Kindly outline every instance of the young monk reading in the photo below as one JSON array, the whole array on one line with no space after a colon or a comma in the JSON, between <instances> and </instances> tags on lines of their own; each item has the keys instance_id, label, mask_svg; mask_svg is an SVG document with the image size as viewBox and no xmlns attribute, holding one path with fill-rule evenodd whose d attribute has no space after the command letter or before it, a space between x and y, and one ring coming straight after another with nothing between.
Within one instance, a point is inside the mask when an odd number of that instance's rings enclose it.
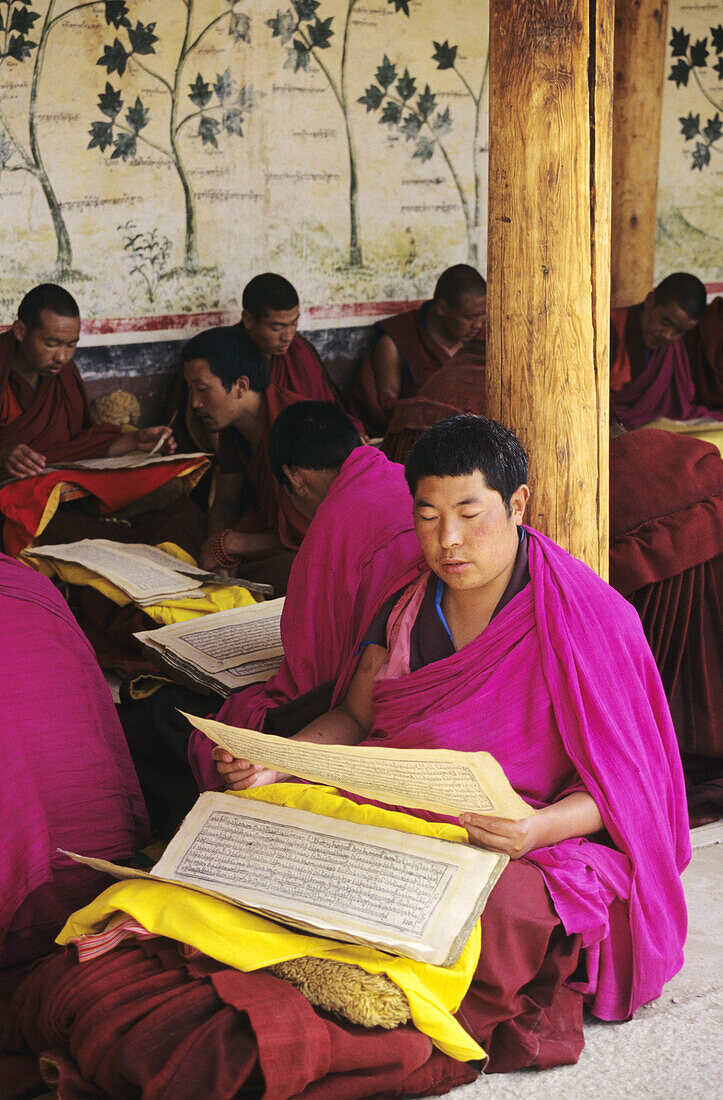
<instances>
[{"instance_id":1,"label":"young monk reading","mask_svg":"<svg viewBox=\"0 0 723 1100\"><path fill-rule=\"evenodd\" d=\"M624 1019L652 998L681 965L686 916L679 875L690 854L680 762L662 689L635 610L585 566L522 523L528 493L526 456L510 431L482 418L462 415L434 426L416 443L406 464L417 534L428 566L372 623L356 669L335 710L309 725L297 738L324 742L489 751L500 761L512 785L537 812L523 823L466 813L462 818L470 842L512 856L484 908L480 961L456 1017L487 1051L489 1072L576 1062L583 1044L581 1021L584 1000L601 1019ZM61 1081L89 1091L173 1093L174 1100L251 1095L262 1075L267 1094L281 1097L429 1095L475 1077L475 1067L420 1042L427 1037L408 1024L391 1033L351 1026L308 1007L296 990L263 971L243 972L206 957L186 959L180 945L158 935L129 941L83 964L60 952L30 976L16 995L7 1027L9 1049L52 1050ZM280 777L218 751L218 769L232 787L269 783Z\"/></svg>"}]
</instances>

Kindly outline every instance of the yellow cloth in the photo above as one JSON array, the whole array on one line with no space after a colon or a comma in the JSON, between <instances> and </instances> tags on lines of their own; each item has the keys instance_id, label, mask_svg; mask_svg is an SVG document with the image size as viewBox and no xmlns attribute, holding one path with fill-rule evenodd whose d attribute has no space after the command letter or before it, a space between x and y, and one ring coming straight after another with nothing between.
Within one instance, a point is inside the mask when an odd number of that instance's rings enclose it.
<instances>
[{"instance_id":1,"label":"yellow cloth","mask_svg":"<svg viewBox=\"0 0 723 1100\"><path fill-rule=\"evenodd\" d=\"M130 915L150 931L190 945L218 961L247 972L303 956L333 959L358 966L372 974L385 973L407 996L413 1023L443 1052L461 1061L481 1059L486 1055L453 1017L471 983L480 953L480 924L479 920L456 964L445 968L402 958L360 945L347 944L285 928L268 919L183 886L135 879L117 883L68 919L56 942L64 946L85 933L102 931ZM338 794L334 788L285 783L230 794L331 816L461 842L468 838L464 829L455 825L428 822L400 813L354 803Z\"/></svg>"},{"instance_id":2,"label":"yellow cloth","mask_svg":"<svg viewBox=\"0 0 723 1100\"><path fill-rule=\"evenodd\" d=\"M165 625L201 617L210 613L246 606L256 602L251 593L242 586L202 585L203 597L198 599L168 600L162 604L143 607L143 611L156 623ZM46 558L38 558L21 555L24 561L48 577L56 575L63 581L72 585L92 587L119 606L124 607L133 602L128 595L105 578L78 564ZM160 543L159 548L182 562L195 565L194 559L174 543Z\"/></svg>"}]
</instances>

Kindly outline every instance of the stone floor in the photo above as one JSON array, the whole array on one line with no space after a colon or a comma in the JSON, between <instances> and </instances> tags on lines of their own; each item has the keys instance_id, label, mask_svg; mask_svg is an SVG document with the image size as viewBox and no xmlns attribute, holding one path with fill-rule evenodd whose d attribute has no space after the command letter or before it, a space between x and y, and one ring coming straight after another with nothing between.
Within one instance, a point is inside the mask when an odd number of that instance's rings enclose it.
<instances>
[{"instance_id":1,"label":"stone floor","mask_svg":"<svg viewBox=\"0 0 723 1100\"><path fill-rule=\"evenodd\" d=\"M668 984L660 1000L639 1010L632 1021L614 1026L590 1020L586 1025L586 1046L577 1065L540 1072L523 1071L505 1075L481 1076L475 1083L450 1092L450 1100L622 1100L629 1098L708 1100L723 1096L723 1058L721 1039L723 1031L723 909L721 905L723 877L723 822L693 830L693 859L683 878L689 910L689 931L684 969Z\"/></svg>"}]
</instances>

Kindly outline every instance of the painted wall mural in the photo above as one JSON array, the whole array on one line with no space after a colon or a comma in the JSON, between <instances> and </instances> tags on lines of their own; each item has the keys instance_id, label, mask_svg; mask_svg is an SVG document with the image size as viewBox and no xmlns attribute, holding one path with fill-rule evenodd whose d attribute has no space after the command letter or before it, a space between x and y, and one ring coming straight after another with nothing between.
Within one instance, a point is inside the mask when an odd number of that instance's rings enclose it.
<instances>
[{"instance_id":1,"label":"painted wall mural","mask_svg":"<svg viewBox=\"0 0 723 1100\"><path fill-rule=\"evenodd\" d=\"M333 306L423 298L444 266L467 259L485 268L487 149L487 17L479 0L169 0L97 0L0 0L0 322L9 321L24 289L43 278L58 278L71 288L88 320L159 318L194 313L238 314L242 286L258 270L277 269L295 282L305 303L324 309L324 322L334 324Z\"/></svg>"},{"instance_id":2,"label":"painted wall mural","mask_svg":"<svg viewBox=\"0 0 723 1100\"><path fill-rule=\"evenodd\" d=\"M674 270L689 269L710 284L723 281L723 11L720 0L670 0L666 74L661 133L656 252L656 277L661 277Z\"/></svg>"}]
</instances>

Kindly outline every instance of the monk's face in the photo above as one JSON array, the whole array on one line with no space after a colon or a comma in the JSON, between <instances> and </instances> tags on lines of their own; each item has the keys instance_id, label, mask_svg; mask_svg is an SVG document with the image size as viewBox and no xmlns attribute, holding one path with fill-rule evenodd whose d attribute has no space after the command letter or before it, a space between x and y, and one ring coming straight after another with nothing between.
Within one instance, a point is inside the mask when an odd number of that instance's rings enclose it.
<instances>
[{"instance_id":1,"label":"monk's face","mask_svg":"<svg viewBox=\"0 0 723 1100\"><path fill-rule=\"evenodd\" d=\"M271 311L261 318L256 318L245 309L242 314L242 322L249 336L265 358L284 354L288 351L298 328L300 310L297 305L294 309L279 311Z\"/></svg>"},{"instance_id":2,"label":"monk's face","mask_svg":"<svg viewBox=\"0 0 723 1100\"><path fill-rule=\"evenodd\" d=\"M450 304L440 299L436 303L436 310L439 321L450 341L462 343L478 337L486 318L486 295L479 295L468 293L463 293L458 303Z\"/></svg>"},{"instance_id":3,"label":"monk's face","mask_svg":"<svg viewBox=\"0 0 723 1100\"><path fill-rule=\"evenodd\" d=\"M191 407L208 431L216 432L235 424L243 407L244 396L248 389L248 378L242 377L235 382L228 392L219 377L211 371L208 361L204 359L193 359L184 363L184 375L189 392Z\"/></svg>"},{"instance_id":4,"label":"monk's face","mask_svg":"<svg viewBox=\"0 0 723 1100\"><path fill-rule=\"evenodd\" d=\"M13 332L17 340L20 365L29 375L42 376L58 374L73 357L79 340L80 330L80 318L60 316L44 308L39 315L38 322L34 327L30 327L19 320L14 321Z\"/></svg>"},{"instance_id":5,"label":"monk's face","mask_svg":"<svg viewBox=\"0 0 723 1100\"><path fill-rule=\"evenodd\" d=\"M681 337L696 327L697 322L688 315L676 301L670 302L666 305L656 305L652 290L645 299L641 320L641 327L643 342L650 350L666 346Z\"/></svg>"},{"instance_id":6,"label":"monk's face","mask_svg":"<svg viewBox=\"0 0 723 1100\"><path fill-rule=\"evenodd\" d=\"M431 476L420 478L414 500L415 530L426 561L432 570L453 590L493 590L498 585L502 585L501 595L512 572L519 544L518 528L522 521L529 491L526 485L520 486L511 497L509 512L500 493L489 488L483 473L479 472L457 477L441 477Z\"/></svg>"}]
</instances>

